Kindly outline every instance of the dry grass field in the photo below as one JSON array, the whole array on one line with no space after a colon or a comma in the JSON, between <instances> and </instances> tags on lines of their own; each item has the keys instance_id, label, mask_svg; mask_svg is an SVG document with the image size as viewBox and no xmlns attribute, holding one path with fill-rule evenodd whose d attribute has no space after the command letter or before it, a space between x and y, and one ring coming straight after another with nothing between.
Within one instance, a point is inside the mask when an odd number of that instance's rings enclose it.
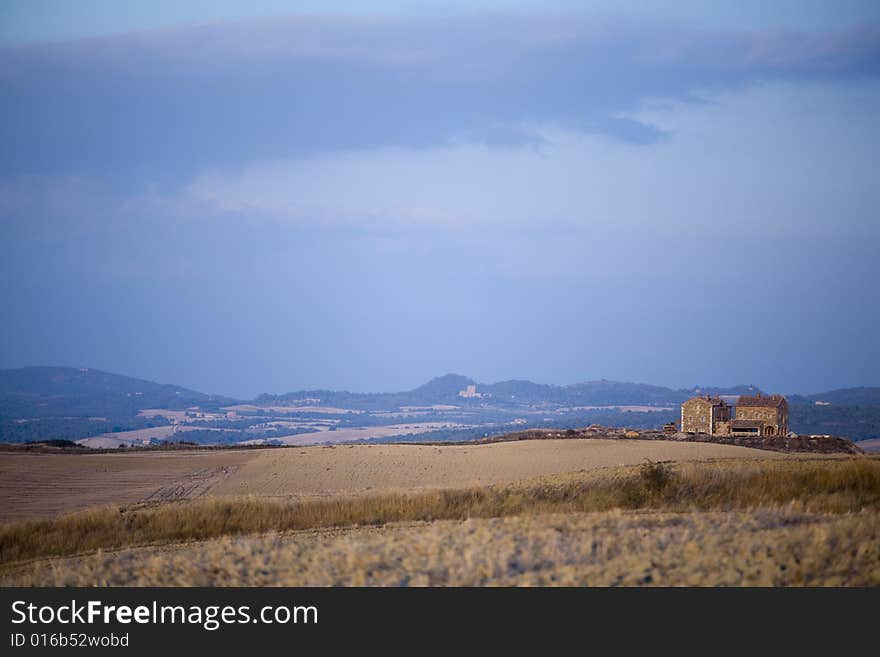
<instances>
[{"instance_id":1,"label":"dry grass field","mask_svg":"<svg viewBox=\"0 0 880 657\"><path fill-rule=\"evenodd\" d=\"M785 455L732 446L654 441L590 440L529 441L472 446L368 445L254 450L192 451L91 454L28 454L0 453L0 521L45 517L102 505L126 505L146 501L192 498L204 495L248 495L308 498L486 485L510 482L542 475L642 463L644 459L684 461L712 458L795 458Z\"/></svg>"},{"instance_id":2,"label":"dry grass field","mask_svg":"<svg viewBox=\"0 0 880 657\"><path fill-rule=\"evenodd\" d=\"M112 585L425 584L657 584L880 585L880 458L865 457L732 459L594 469L492 486L300 500L230 496L95 509L50 519L0 525L0 583L14 585Z\"/></svg>"},{"instance_id":3,"label":"dry grass field","mask_svg":"<svg viewBox=\"0 0 880 657\"><path fill-rule=\"evenodd\" d=\"M279 533L242 537L228 537L181 545L102 552L77 559L60 559L38 562L7 576L4 583L45 586L358 586L615 585L705 586L880 585L880 515L875 511L842 515L812 514L787 508L755 511L659 513L612 511L394 524L387 526Z\"/></svg>"},{"instance_id":4,"label":"dry grass field","mask_svg":"<svg viewBox=\"0 0 880 657\"><path fill-rule=\"evenodd\" d=\"M188 452L176 451L109 454L50 454L0 453L0 522L20 519L46 517L91 507L113 504L129 504L153 500L188 498L202 494L215 482L241 466L251 455L245 451Z\"/></svg>"},{"instance_id":5,"label":"dry grass field","mask_svg":"<svg viewBox=\"0 0 880 657\"><path fill-rule=\"evenodd\" d=\"M425 432L442 429L461 428L470 428L470 425L440 422L422 422L418 423L397 424L362 428L341 428L330 431L328 427L321 427L318 431L277 437L272 439L286 445L303 446L330 443L329 444L392 437Z\"/></svg>"},{"instance_id":6,"label":"dry grass field","mask_svg":"<svg viewBox=\"0 0 880 657\"><path fill-rule=\"evenodd\" d=\"M117 448L121 445L131 446L132 445L141 445L146 441L153 439L161 440L171 438L175 433L178 427L172 426L161 426L151 428L126 431L111 433L107 433L77 441L82 445L93 448Z\"/></svg>"},{"instance_id":7,"label":"dry grass field","mask_svg":"<svg viewBox=\"0 0 880 657\"><path fill-rule=\"evenodd\" d=\"M799 458L794 456L732 446L664 441L609 440L572 440L561 439L475 445L440 446L436 445L358 445L258 451L237 470L211 488L213 495L249 495L308 498L395 491L399 492L497 484L574 471L639 464L648 459L655 461L689 461L720 458Z\"/></svg>"}]
</instances>

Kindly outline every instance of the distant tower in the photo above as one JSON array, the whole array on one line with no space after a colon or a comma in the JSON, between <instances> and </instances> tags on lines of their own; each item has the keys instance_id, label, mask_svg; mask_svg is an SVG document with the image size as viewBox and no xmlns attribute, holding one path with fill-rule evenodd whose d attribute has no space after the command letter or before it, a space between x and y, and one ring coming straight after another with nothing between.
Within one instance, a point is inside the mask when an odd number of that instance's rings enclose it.
<instances>
[{"instance_id":1,"label":"distant tower","mask_svg":"<svg viewBox=\"0 0 880 657\"><path fill-rule=\"evenodd\" d=\"M476 385L472 384L467 386L465 390L459 391L458 395L463 398L475 398L483 396L476 392Z\"/></svg>"}]
</instances>

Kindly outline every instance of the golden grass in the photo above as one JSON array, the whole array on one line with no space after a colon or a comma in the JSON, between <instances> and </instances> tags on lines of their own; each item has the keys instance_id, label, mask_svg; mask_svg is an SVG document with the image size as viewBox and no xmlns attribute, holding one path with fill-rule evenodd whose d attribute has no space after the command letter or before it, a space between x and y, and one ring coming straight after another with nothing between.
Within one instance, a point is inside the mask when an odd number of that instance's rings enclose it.
<instances>
[{"instance_id":1,"label":"golden grass","mask_svg":"<svg viewBox=\"0 0 880 657\"><path fill-rule=\"evenodd\" d=\"M541 514L636 509L673 511L726 510L795 504L806 513L840 513L880 508L880 459L869 457L840 458L728 461L633 467L547 477L521 483L478 488L295 502L253 498L210 498L132 507L103 507L46 520L11 523L0 527L0 565L49 556L69 555L110 548L210 539L215 537L289 530L381 524L405 521L455 520Z\"/></svg>"},{"instance_id":2,"label":"golden grass","mask_svg":"<svg viewBox=\"0 0 880 657\"><path fill-rule=\"evenodd\" d=\"M0 453L0 522L46 518L105 505L129 505L144 502L218 495L288 496L303 499L484 486L508 483L538 476L642 463L645 457L657 461L702 460L714 458L799 458L803 456L760 451L736 446L668 441L583 439L573 440L559 439L463 446L393 445L355 445L294 448L148 451L96 454L91 453L65 454Z\"/></svg>"},{"instance_id":3,"label":"golden grass","mask_svg":"<svg viewBox=\"0 0 880 657\"><path fill-rule=\"evenodd\" d=\"M761 451L737 446L670 441L592 439L543 439L475 445L356 445L264 450L255 452L246 464L211 488L212 495L287 495L299 498L383 493L496 485L568 472L640 464L646 457L655 461L699 461L717 458L769 458L790 459L804 456Z\"/></svg>"},{"instance_id":4,"label":"golden grass","mask_svg":"<svg viewBox=\"0 0 880 657\"><path fill-rule=\"evenodd\" d=\"M217 538L205 541L95 553L75 558L58 558L21 565L0 577L4 585L53 586L360 586L621 585L754 586L880 586L880 512L873 510L850 514L810 514L791 507L720 512L672 512L618 511L536 515L394 524L377 527L315 530Z\"/></svg>"}]
</instances>

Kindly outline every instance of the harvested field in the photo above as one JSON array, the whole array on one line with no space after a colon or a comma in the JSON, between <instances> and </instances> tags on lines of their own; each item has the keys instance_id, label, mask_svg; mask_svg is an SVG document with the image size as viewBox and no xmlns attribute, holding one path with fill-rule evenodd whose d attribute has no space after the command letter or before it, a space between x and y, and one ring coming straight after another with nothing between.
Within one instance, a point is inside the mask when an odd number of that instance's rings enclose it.
<instances>
[{"instance_id":1,"label":"harvested field","mask_svg":"<svg viewBox=\"0 0 880 657\"><path fill-rule=\"evenodd\" d=\"M3 584L50 586L337 586L636 585L880 586L880 514L876 510L844 515L811 514L789 508L733 512L669 513L629 512L579 513L401 524L377 528L359 528L279 533L247 537L229 537L175 546L129 549L71 559L57 559L30 564L3 577Z\"/></svg>"},{"instance_id":2,"label":"harvested field","mask_svg":"<svg viewBox=\"0 0 880 657\"><path fill-rule=\"evenodd\" d=\"M323 427L314 432L275 437L271 440L288 445L302 446L329 443L337 443L384 438L429 432L444 429L462 429L471 428L471 425L440 422L424 422L418 423L396 424L372 427L338 428L331 431Z\"/></svg>"},{"instance_id":3,"label":"harvested field","mask_svg":"<svg viewBox=\"0 0 880 657\"><path fill-rule=\"evenodd\" d=\"M340 415L351 414L361 414L366 412L362 410L348 409L344 408L320 406L288 406L268 405L239 404L223 407L223 411L230 411L249 414L275 413L286 414L308 413L319 414L336 414Z\"/></svg>"},{"instance_id":4,"label":"harvested field","mask_svg":"<svg viewBox=\"0 0 880 657\"><path fill-rule=\"evenodd\" d=\"M177 432L177 426L160 426L149 428L103 434L89 438L85 438L77 441L81 445L92 448L116 448L122 445L128 446L141 444L152 439L159 440L169 439Z\"/></svg>"},{"instance_id":5,"label":"harvested field","mask_svg":"<svg viewBox=\"0 0 880 657\"><path fill-rule=\"evenodd\" d=\"M560 513L602 512L617 509L649 509L672 512L746 510L789 507L812 513L848 513L880 510L880 459L862 457L852 458L739 460L670 464L647 463L640 466L584 471L489 487L381 494L294 502L264 497L212 497L127 507L116 506L91 509L46 520L33 520L0 525L0 563L11 567L35 559L142 545L213 539L217 537L268 532L421 521L452 520Z\"/></svg>"},{"instance_id":6,"label":"harvested field","mask_svg":"<svg viewBox=\"0 0 880 657\"><path fill-rule=\"evenodd\" d=\"M474 445L359 445L259 451L239 469L212 488L211 493L217 495L242 495L316 497L357 494L381 491L404 491L497 484L546 475L608 467L641 464L647 459L654 461L687 461L714 458L792 458L784 455L740 447L699 443L610 440L579 440L562 439Z\"/></svg>"},{"instance_id":7,"label":"harvested field","mask_svg":"<svg viewBox=\"0 0 880 657\"><path fill-rule=\"evenodd\" d=\"M647 459L685 461L712 458L790 458L794 457L738 447L699 443L610 440L546 440L464 446L409 445L312 447L276 449L85 454L28 454L0 453L0 521L44 517L95 506L134 503L158 499L189 498L205 495L250 495L307 498L392 491L445 488L510 482L531 477L619 465L638 464Z\"/></svg>"},{"instance_id":8,"label":"harvested field","mask_svg":"<svg viewBox=\"0 0 880 657\"><path fill-rule=\"evenodd\" d=\"M108 433L75 441L80 445L95 449L113 449L123 447L140 446L153 440L162 440L173 439L176 435L178 440L184 440L186 432L198 430L203 431L214 431L219 432L223 429L206 427L175 425L171 426L164 426L120 432Z\"/></svg>"},{"instance_id":9,"label":"harvested field","mask_svg":"<svg viewBox=\"0 0 880 657\"><path fill-rule=\"evenodd\" d=\"M871 456L793 458L776 456L762 459L734 459L593 469L489 487L370 495L295 502L263 497L211 497L134 506L97 508L52 519L0 525L0 585L382 585L607 584L634 585L880 585L880 460Z\"/></svg>"},{"instance_id":10,"label":"harvested field","mask_svg":"<svg viewBox=\"0 0 880 657\"><path fill-rule=\"evenodd\" d=\"M0 521L51 516L80 509L111 504L128 504L146 501L188 498L203 494L208 488L240 467L252 455L243 451L212 452L158 452L122 454L0 454Z\"/></svg>"}]
</instances>

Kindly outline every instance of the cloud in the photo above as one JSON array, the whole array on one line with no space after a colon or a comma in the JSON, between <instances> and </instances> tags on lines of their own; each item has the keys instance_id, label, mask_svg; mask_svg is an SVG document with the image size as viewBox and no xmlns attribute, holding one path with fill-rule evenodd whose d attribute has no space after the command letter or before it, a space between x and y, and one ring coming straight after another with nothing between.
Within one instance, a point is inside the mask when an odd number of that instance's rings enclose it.
<instances>
[{"instance_id":1,"label":"cloud","mask_svg":"<svg viewBox=\"0 0 880 657\"><path fill-rule=\"evenodd\" d=\"M47 44L5 46L5 77L23 73L19 67L60 66L69 69L134 70L160 62L170 74L202 74L246 70L279 62L337 62L380 68L440 80L478 80L515 79L546 70L528 68L543 56L553 57L579 53L602 58L613 52L625 64L660 70L669 66L710 69L721 73L724 69L807 73L817 65L844 73L865 66L877 67L880 26L869 24L822 32L789 30L729 31L698 29L679 23L587 17L575 15L516 15L495 13L428 19L300 16L212 23ZM589 67L589 60L577 64Z\"/></svg>"},{"instance_id":2,"label":"cloud","mask_svg":"<svg viewBox=\"0 0 880 657\"><path fill-rule=\"evenodd\" d=\"M165 371L159 379L189 379L203 389L330 387L398 388L394 375L417 380L448 369L483 370L490 379L522 375L559 381L605 376L649 380L767 379L779 388L869 384L876 371L880 315L866 294L865 282L877 280L880 190L875 181L880 85L867 60L811 37L787 54L764 44L751 50L704 33L669 31L664 44L608 32L602 46L563 38L524 50L516 66L485 63L478 80L426 56L418 62L291 56L229 57L178 67L169 51L125 59L125 39L90 62L61 46L54 62L22 59L17 80L5 78L0 158L1 294L10 322L0 356L6 363L76 362L124 371ZM696 344L711 356L702 370L687 358ZM805 374L804 354L820 354L822 363ZM731 361L721 351L745 355Z\"/></svg>"},{"instance_id":3,"label":"cloud","mask_svg":"<svg viewBox=\"0 0 880 657\"><path fill-rule=\"evenodd\" d=\"M462 138L495 147L534 144L534 134L523 126L557 124L635 144L652 145L667 135L655 125L629 116L648 98L691 100L696 90L724 90L767 79L837 79L877 75L880 70L880 28L867 26L829 33L767 32L708 32L675 25L550 16L481 15L431 19L331 18L309 17L213 24L56 44L12 47L0 50L0 175L84 175L132 188L149 184L176 189L206 169L236 170L256 162L362 149L438 147Z\"/></svg>"},{"instance_id":4,"label":"cloud","mask_svg":"<svg viewBox=\"0 0 880 657\"><path fill-rule=\"evenodd\" d=\"M608 233L630 235L633 230L664 243L675 230L692 235L708 231L753 230L776 235L876 230L880 228L865 209L880 201L871 182L875 144L868 136L876 133L874 111L880 104L880 83L771 83L744 91L704 95L702 103L646 103L641 110L617 120L658 126L668 137L647 149L604 135L553 124L530 127L535 143L498 147L467 140L424 148L392 147L352 150L264 161L231 172L218 168L202 173L178 192L161 197L163 210L157 210L152 196L132 203L129 211L143 215L218 216L259 219L287 225L341 229L360 234L419 234L438 228L469 236L534 228L547 232L575 230L598 237Z\"/></svg>"}]
</instances>

